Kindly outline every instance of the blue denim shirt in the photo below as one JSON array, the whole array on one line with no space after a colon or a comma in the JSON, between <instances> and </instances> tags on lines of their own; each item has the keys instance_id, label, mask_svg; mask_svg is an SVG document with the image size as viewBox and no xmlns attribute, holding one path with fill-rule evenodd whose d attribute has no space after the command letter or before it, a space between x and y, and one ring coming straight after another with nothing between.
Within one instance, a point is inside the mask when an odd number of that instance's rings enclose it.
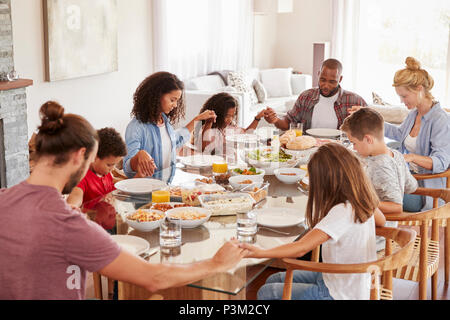
<instances>
[{"instance_id":1,"label":"blue denim shirt","mask_svg":"<svg viewBox=\"0 0 450 320\"><path fill-rule=\"evenodd\" d=\"M443 110L438 102L433 105L430 111L421 118L421 126L417 140L416 154L431 157L433 164L433 170L427 170L419 166L420 173L441 173L448 169L450 164L450 116ZM415 110L410 112L402 124L398 126L385 122L385 136L391 139L401 142L400 151L405 154L409 153L405 146L404 141L409 134L415 122L418 112ZM423 181L423 187L430 188L445 188L445 178L429 179Z\"/></svg>"},{"instance_id":2,"label":"blue denim shirt","mask_svg":"<svg viewBox=\"0 0 450 320\"><path fill-rule=\"evenodd\" d=\"M135 118L133 118L126 128L125 139L127 150L127 154L124 159L124 164L123 169L126 175L130 178L135 176L136 172L131 169L130 160L141 150L146 150L154 160L155 164L157 167L155 174L164 168L162 167L163 163L162 156L163 149L161 140L160 129L156 124L150 123L143 123ZM177 149L183 146L190 138L190 133L187 128L183 127L179 129L175 130L168 120L167 116L163 113L163 119L171 141L171 166L175 166L176 162L176 153Z\"/></svg>"}]
</instances>

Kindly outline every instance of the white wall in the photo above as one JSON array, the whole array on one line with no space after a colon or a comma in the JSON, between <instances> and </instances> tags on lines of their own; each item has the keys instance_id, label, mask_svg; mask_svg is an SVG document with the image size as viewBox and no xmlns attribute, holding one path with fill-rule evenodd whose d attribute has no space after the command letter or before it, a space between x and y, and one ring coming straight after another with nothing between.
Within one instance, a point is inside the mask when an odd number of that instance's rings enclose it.
<instances>
[{"instance_id":1,"label":"white wall","mask_svg":"<svg viewBox=\"0 0 450 320\"><path fill-rule=\"evenodd\" d=\"M69 113L74 113L84 116L97 129L107 126L115 127L123 136L130 117L133 95L139 83L147 76L152 73L153 65L152 40L152 14L151 1L145 0L118 0L119 19L118 24L118 72L55 82L44 82L45 72L43 18L42 0L11 0L14 47L14 56L15 68L21 77L34 80L34 85L27 88L28 122L29 138L40 122L38 112L41 105L48 100L55 100L61 103Z\"/></svg>"},{"instance_id":2,"label":"white wall","mask_svg":"<svg viewBox=\"0 0 450 320\"><path fill-rule=\"evenodd\" d=\"M294 0L294 11L291 13L270 14L265 16L257 16L258 23L255 23L255 52L254 56L255 66L262 68L275 67L293 67L295 71L300 71L311 75L313 66L313 43L320 42L331 41L332 37L332 0ZM268 66L271 61L272 65Z\"/></svg>"}]
</instances>

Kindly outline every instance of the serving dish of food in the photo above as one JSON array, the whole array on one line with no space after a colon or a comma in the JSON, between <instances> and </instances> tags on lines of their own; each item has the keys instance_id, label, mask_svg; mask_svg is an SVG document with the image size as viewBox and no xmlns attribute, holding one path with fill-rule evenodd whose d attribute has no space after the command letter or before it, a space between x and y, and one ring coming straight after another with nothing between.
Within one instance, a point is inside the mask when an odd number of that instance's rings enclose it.
<instances>
[{"instance_id":1,"label":"serving dish of food","mask_svg":"<svg viewBox=\"0 0 450 320\"><path fill-rule=\"evenodd\" d=\"M199 226L206 222L211 216L211 211L207 209L199 207L193 208L195 207L178 207L180 208L175 208L167 211L166 213L168 218L172 220L180 220L181 228L194 228Z\"/></svg>"},{"instance_id":2,"label":"serving dish of food","mask_svg":"<svg viewBox=\"0 0 450 320\"><path fill-rule=\"evenodd\" d=\"M263 168L266 175L273 175L275 169L280 168L285 168L294 167L298 164L300 160L297 156L288 154L282 149L275 151L270 147L266 147L249 151L246 156L246 161L248 164L257 168Z\"/></svg>"},{"instance_id":3,"label":"serving dish of food","mask_svg":"<svg viewBox=\"0 0 450 320\"><path fill-rule=\"evenodd\" d=\"M200 195L199 200L203 208L211 210L213 216L222 215L231 215L236 214L237 211L242 210L251 210L255 201L251 195L247 193L230 193L226 194Z\"/></svg>"},{"instance_id":4,"label":"serving dish of food","mask_svg":"<svg viewBox=\"0 0 450 320\"><path fill-rule=\"evenodd\" d=\"M185 207L189 207L189 205L184 203L176 202L169 202L165 203L153 203L150 208L150 209L157 210L163 212L176 208Z\"/></svg>"},{"instance_id":5,"label":"serving dish of food","mask_svg":"<svg viewBox=\"0 0 450 320\"><path fill-rule=\"evenodd\" d=\"M160 224L165 216L165 213L161 211L152 209L139 209L125 217L128 225L135 229L140 231L145 232L151 231L159 227Z\"/></svg>"},{"instance_id":6,"label":"serving dish of food","mask_svg":"<svg viewBox=\"0 0 450 320\"><path fill-rule=\"evenodd\" d=\"M233 176L240 175L254 176L255 177L257 176L263 178L265 174L265 171L262 169L256 168L252 166L251 167L241 168L235 168L231 170L231 173Z\"/></svg>"},{"instance_id":7,"label":"serving dish of food","mask_svg":"<svg viewBox=\"0 0 450 320\"><path fill-rule=\"evenodd\" d=\"M311 136L304 135L300 136L296 136L295 130L289 130L284 133L280 138L281 149L286 153L293 156L300 158L303 162L307 162L309 158L318 148L319 144L317 139Z\"/></svg>"},{"instance_id":8,"label":"serving dish of food","mask_svg":"<svg viewBox=\"0 0 450 320\"><path fill-rule=\"evenodd\" d=\"M268 196L268 188L270 184L269 183L265 183L258 187L254 187L246 188L240 192L244 192L250 194L255 201L255 203L258 203L263 200Z\"/></svg>"},{"instance_id":9,"label":"serving dish of food","mask_svg":"<svg viewBox=\"0 0 450 320\"><path fill-rule=\"evenodd\" d=\"M207 195L212 194L221 193L219 194L226 193L225 188L217 184L207 184L205 185L201 185L191 188L182 188L182 202L191 206L200 206L199 197L200 195L207 194Z\"/></svg>"},{"instance_id":10,"label":"serving dish of food","mask_svg":"<svg viewBox=\"0 0 450 320\"><path fill-rule=\"evenodd\" d=\"M258 177L241 175L239 176L234 176L229 179L229 182L231 186L235 190L240 190L244 188L250 187L259 187L262 185L263 181L262 179Z\"/></svg>"}]
</instances>

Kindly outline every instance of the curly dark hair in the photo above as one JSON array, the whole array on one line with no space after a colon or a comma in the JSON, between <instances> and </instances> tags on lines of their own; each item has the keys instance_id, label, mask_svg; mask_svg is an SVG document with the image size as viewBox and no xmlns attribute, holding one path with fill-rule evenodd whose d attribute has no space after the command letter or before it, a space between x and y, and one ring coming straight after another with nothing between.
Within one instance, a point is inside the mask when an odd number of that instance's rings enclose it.
<instances>
[{"instance_id":1,"label":"curly dark hair","mask_svg":"<svg viewBox=\"0 0 450 320\"><path fill-rule=\"evenodd\" d=\"M134 104L131 114L133 116L142 123L152 123L156 124L160 118L161 110L161 99L164 94L167 94L175 90L181 90L182 94L175 108L167 115L171 124L175 124L179 122L179 120L184 118L185 114L185 108L184 85L182 81L174 74L167 72L158 72L149 76L141 82L136 91L133 98Z\"/></svg>"},{"instance_id":2,"label":"curly dark hair","mask_svg":"<svg viewBox=\"0 0 450 320\"><path fill-rule=\"evenodd\" d=\"M216 121L212 126L212 128L225 129L225 118L229 109L232 108L236 108L236 114L238 110L238 101L232 96L229 93L223 92L214 95L209 98L205 103L202 108L200 112L201 113L207 110L213 110L217 116ZM203 125L205 121L202 121Z\"/></svg>"},{"instance_id":3,"label":"curly dark hair","mask_svg":"<svg viewBox=\"0 0 450 320\"><path fill-rule=\"evenodd\" d=\"M103 128L96 131L99 137L99 143L97 155L98 158L103 159L109 156L122 157L126 155L127 151L125 143L120 134L113 128Z\"/></svg>"}]
</instances>

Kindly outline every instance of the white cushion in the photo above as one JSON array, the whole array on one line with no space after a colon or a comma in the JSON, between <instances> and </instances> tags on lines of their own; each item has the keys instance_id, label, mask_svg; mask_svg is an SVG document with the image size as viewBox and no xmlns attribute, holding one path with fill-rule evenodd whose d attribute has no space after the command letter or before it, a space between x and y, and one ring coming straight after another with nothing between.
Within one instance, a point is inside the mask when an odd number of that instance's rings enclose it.
<instances>
[{"instance_id":1,"label":"white cushion","mask_svg":"<svg viewBox=\"0 0 450 320\"><path fill-rule=\"evenodd\" d=\"M384 120L388 122L397 124L402 123L410 111L404 106L402 105L393 106L395 105L383 105L371 104L367 106L377 111L383 116Z\"/></svg>"},{"instance_id":2,"label":"white cushion","mask_svg":"<svg viewBox=\"0 0 450 320\"><path fill-rule=\"evenodd\" d=\"M275 69L260 70L261 81L267 91L269 97L282 97L291 96L292 94L291 75L292 77L292 68L279 68Z\"/></svg>"},{"instance_id":3,"label":"white cushion","mask_svg":"<svg viewBox=\"0 0 450 320\"><path fill-rule=\"evenodd\" d=\"M203 76L194 78L187 80L185 84L186 90L196 90L213 91L220 90L223 86L224 88L225 84L222 79L219 75L206 75L208 76Z\"/></svg>"}]
</instances>

